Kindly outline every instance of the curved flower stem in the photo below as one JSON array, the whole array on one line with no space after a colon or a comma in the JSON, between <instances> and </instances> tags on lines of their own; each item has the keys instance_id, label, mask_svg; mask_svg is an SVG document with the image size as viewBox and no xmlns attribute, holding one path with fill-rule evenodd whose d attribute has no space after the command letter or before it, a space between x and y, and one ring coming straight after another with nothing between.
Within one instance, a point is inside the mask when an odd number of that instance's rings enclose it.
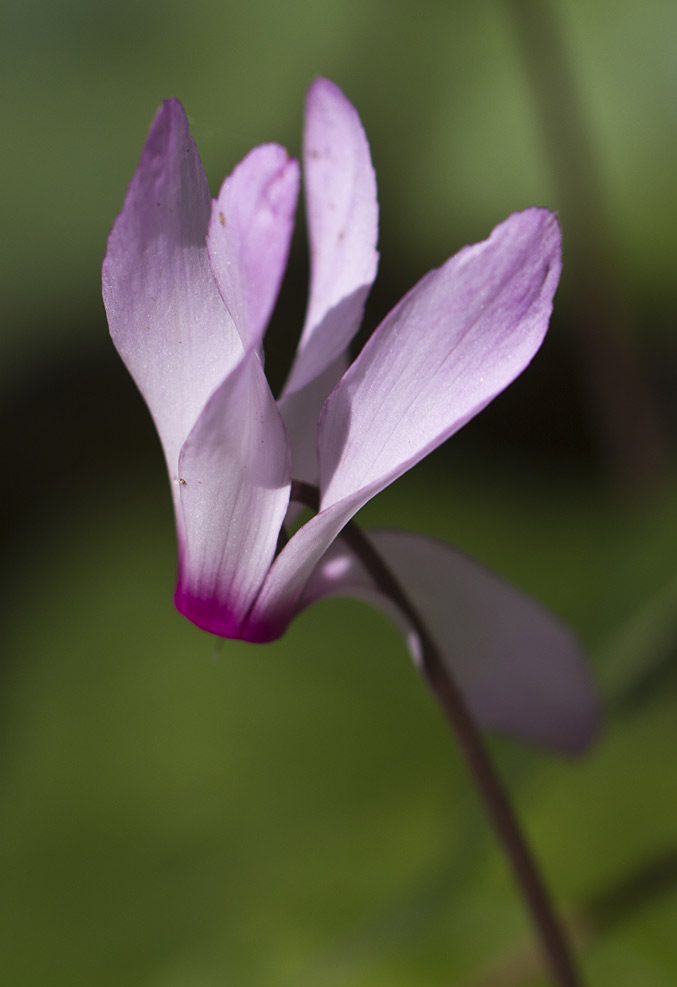
<instances>
[{"instance_id":1,"label":"curved flower stem","mask_svg":"<svg viewBox=\"0 0 677 987\"><path fill-rule=\"evenodd\" d=\"M372 577L379 588L392 600L411 623L420 640L423 671L449 722L497 835L510 862L540 940L545 959L550 968L554 983L563 987L581 987L582 982L574 966L572 955L533 856L527 844L501 781L496 772L477 727L457 686L444 663L438 649L411 602L370 541L356 525L349 523L343 531L342 536Z\"/></svg>"},{"instance_id":2,"label":"curved flower stem","mask_svg":"<svg viewBox=\"0 0 677 987\"><path fill-rule=\"evenodd\" d=\"M410 600L371 542L359 527L349 521L340 535L371 576L379 589L394 602L413 627L420 641L423 671L448 720L496 833L510 863L536 930L545 960L557 987L583 987L583 982L575 967L572 954L533 855L522 832L505 790L486 749L479 731L456 684L445 665L439 650ZM293 481L291 498L317 510L319 505L318 490L308 484Z\"/></svg>"}]
</instances>

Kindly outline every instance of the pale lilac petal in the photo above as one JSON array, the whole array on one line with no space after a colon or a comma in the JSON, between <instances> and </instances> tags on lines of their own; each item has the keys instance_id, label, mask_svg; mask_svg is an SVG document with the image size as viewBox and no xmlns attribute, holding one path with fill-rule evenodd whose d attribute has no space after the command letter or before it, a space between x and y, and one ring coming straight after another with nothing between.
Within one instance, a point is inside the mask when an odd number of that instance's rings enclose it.
<instances>
[{"instance_id":1,"label":"pale lilac petal","mask_svg":"<svg viewBox=\"0 0 677 987\"><path fill-rule=\"evenodd\" d=\"M261 642L273 640L281 636L298 611L298 600L312 571L343 527L351 513L349 504L342 502L313 517L298 530L275 559L264 581L255 603L241 632L241 636L247 640Z\"/></svg>"},{"instance_id":2,"label":"pale lilac petal","mask_svg":"<svg viewBox=\"0 0 677 987\"><path fill-rule=\"evenodd\" d=\"M560 232L556 217L545 210L533 208L507 218L484 242L464 248L439 269L429 273L408 293L379 326L325 404L318 437L323 509L361 492L362 504L434 449L482 409L526 367L537 350L546 331L560 272Z\"/></svg>"},{"instance_id":3,"label":"pale lilac petal","mask_svg":"<svg viewBox=\"0 0 677 987\"><path fill-rule=\"evenodd\" d=\"M292 450L292 475L294 479L317 485L319 480L319 466L317 450L317 430L321 409L327 397L344 374L349 364L348 352L344 352L318 377L313 380L300 391L294 392L282 397L278 403L284 421L287 428Z\"/></svg>"},{"instance_id":4,"label":"pale lilac petal","mask_svg":"<svg viewBox=\"0 0 677 987\"><path fill-rule=\"evenodd\" d=\"M246 347L260 343L274 307L286 265L292 233L299 186L299 166L280 145L269 144L258 147L251 151L223 183L218 199L214 204L207 242L212 269L222 296Z\"/></svg>"},{"instance_id":5,"label":"pale lilac petal","mask_svg":"<svg viewBox=\"0 0 677 987\"><path fill-rule=\"evenodd\" d=\"M598 702L582 653L572 634L541 606L469 558L445 544L422 536L397 531L370 531L368 536L414 605L438 647L477 722L487 728L568 753L581 752L593 739L598 723ZM305 607L325 596L356 596L377 605L404 630L414 658L420 663L420 646L417 636L395 605L376 588L370 575L340 540L326 554L308 582L300 604Z\"/></svg>"},{"instance_id":6,"label":"pale lilac petal","mask_svg":"<svg viewBox=\"0 0 677 987\"><path fill-rule=\"evenodd\" d=\"M495 229L488 241L465 248L438 270L431 272L408 294L381 324L325 403L319 429L321 511L296 532L272 565L249 619L247 634L261 640L279 636L296 611L298 598L312 570L345 524L367 501L461 427L524 369L538 348L545 333L560 272L560 235L556 217L545 210L533 209L514 215Z\"/></svg>"},{"instance_id":7,"label":"pale lilac petal","mask_svg":"<svg viewBox=\"0 0 677 987\"><path fill-rule=\"evenodd\" d=\"M171 477L175 481L179 450L208 398L240 358L243 352L240 338L220 296L209 265L206 243L211 204L207 181L180 102L169 99L157 113L121 212L112 230L103 267L103 293L112 339L148 404L161 438Z\"/></svg>"},{"instance_id":8,"label":"pale lilac petal","mask_svg":"<svg viewBox=\"0 0 677 987\"><path fill-rule=\"evenodd\" d=\"M357 112L338 87L326 79L318 79L311 87L307 98L304 144L304 176L311 259L311 279L308 309L296 359L285 388L285 394L298 391L321 374L347 347L361 323L365 301L377 270L378 211L375 178L367 140Z\"/></svg>"},{"instance_id":9,"label":"pale lilac petal","mask_svg":"<svg viewBox=\"0 0 677 987\"><path fill-rule=\"evenodd\" d=\"M221 636L236 637L273 558L289 498L289 449L285 430L256 352L252 349L211 398L181 451L178 484L180 507L178 522L179 554L179 578L175 601L177 608L199 626Z\"/></svg>"}]
</instances>

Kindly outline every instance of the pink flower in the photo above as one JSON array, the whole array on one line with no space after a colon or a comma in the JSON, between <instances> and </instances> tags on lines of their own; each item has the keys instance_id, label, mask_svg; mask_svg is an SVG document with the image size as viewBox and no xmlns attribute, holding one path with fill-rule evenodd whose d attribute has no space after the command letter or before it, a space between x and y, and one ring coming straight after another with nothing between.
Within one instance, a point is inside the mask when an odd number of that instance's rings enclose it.
<instances>
[{"instance_id":1,"label":"pink flower","mask_svg":"<svg viewBox=\"0 0 677 987\"><path fill-rule=\"evenodd\" d=\"M286 265L299 185L299 166L278 144L256 147L227 178L214 202L180 102L170 99L159 109L109 242L103 269L103 294L113 341L147 402L162 442L172 484L179 552L176 607L198 626L221 636L262 642L277 638L300 611L319 598L337 594L365 596L390 613L393 607L343 540L335 540L348 521L372 497L452 435L509 384L529 363L545 335L560 271L560 233L555 215L536 207L511 216L482 243L466 247L419 282L384 319L350 367L346 351L359 326L378 262L376 185L367 141L355 109L333 83L320 78L312 85L307 100L304 152L305 191L311 249L311 281L307 313L295 360L279 401L274 400L263 370L263 339ZM373 533L374 544L414 602L449 663L472 711L482 724L574 751L587 743L595 722L595 706L582 658L570 634L538 606L445 544L395 531ZM319 511L280 548L293 479L319 486Z\"/></svg>"}]
</instances>

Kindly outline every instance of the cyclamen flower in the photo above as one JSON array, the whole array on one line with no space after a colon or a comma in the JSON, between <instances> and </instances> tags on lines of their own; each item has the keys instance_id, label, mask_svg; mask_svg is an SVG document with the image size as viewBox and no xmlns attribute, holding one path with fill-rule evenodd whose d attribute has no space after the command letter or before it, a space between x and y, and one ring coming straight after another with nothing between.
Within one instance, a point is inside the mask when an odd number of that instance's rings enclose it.
<instances>
[{"instance_id":1,"label":"cyclamen flower","mask_svg":"<svg viewBox=\"0 0 677 987\"><path fill-rule=\"evenodd\" d=\"M299 165L277 144L258 146L233 170L214 202L180 102L168 99L158 111L124 204L110 236L103 271L103 292L112 338L149 407L161 439L171 480L178 539L177 608L198 626L220 636L258 642L275 640L307 605L329 595L362 595L392 615L393 607L339 533L365 503L464 425L527 366L545 335L560 271L560 233L555 215L536 207L510 216L483 242L465 248L423 278L390 312L349 367L347 354L378 266L376 185L367 140L355 109L335 85L321 78L312 85L307 100L303 159L311 258L310 298L296 356L279 401L274 400L263 370L263 338L286 266L299 185ZM445 544L411 534L385 530L368 535L428 626L477 720L484 725L568 750L584 747L594 727L595 705L582 658L571 635L539 606ZM280 548L293 479L319 486L319 511ZM406 627L411 650L417 654L416 634Z\"/></svg>"}]
</instances>

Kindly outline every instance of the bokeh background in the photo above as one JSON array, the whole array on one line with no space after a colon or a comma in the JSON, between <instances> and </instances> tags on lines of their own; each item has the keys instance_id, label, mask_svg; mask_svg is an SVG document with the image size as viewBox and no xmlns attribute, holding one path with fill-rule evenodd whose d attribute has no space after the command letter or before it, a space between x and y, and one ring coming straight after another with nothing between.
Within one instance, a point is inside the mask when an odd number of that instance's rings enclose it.
<instances>
[{"instance_id":1,"label":"bokeh background","mask_svg":"<svg viewBox=\"0 0 677 987\"><path fill-rule=\"evenodd\" d=\"M371 143L381 202L381 268L365 319L368 331L415 280L467 242L483 238L507 213L534 203L558 208L565 235L565 270L549 340L523 377L450 443L362 511L365 521L423 531L453 541L543 601L574 626L590 655L606 710L604 734L586 758L570 763L496 739L492 746L560 906L572 924L590 985L667 987L677 982L677 674L677 489L673 466L677 337L675 332L677 8L671 0L475 0L280 0L161 2L157 0L27 0L4 5L0 35L3 128L0 262L3 491L2 691L0 697L0 982L23 987L318 987L501 987L542 983L526 919L453 744L398 635L380 616L354 602L327 602L305 614L279 643L264 647L217 642L173 613L174 535L164 464L146 411L109 341L98 287L105 242L160 99L177 94L186 107L213 191L252 145L273 139L299 153L304 93L316 74L332 77L358 107ZM308 266L301 222L267 352L272 380L280 384L302 319Z\"/></svg>"}]
</instances>

